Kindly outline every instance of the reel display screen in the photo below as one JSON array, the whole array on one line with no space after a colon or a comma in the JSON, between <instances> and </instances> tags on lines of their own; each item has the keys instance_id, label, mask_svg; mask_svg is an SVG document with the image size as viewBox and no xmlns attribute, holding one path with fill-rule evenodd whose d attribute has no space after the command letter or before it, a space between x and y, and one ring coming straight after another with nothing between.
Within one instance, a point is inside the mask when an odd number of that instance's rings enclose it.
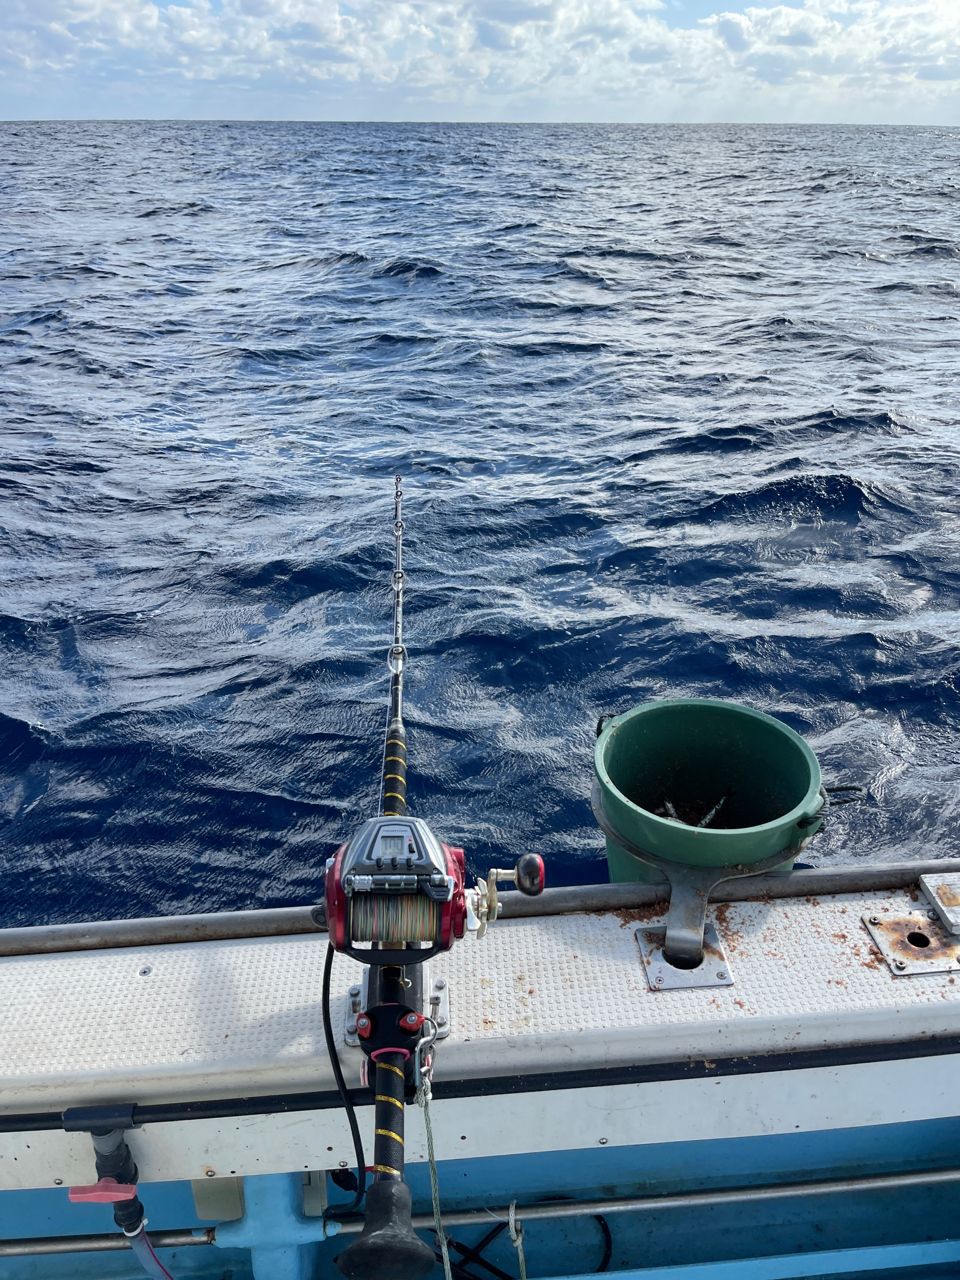
<instances>
[{"instance_id":1,"label":"reel display screen","mask_svg":"<svg viewBox=\"0 0 960 1280\"><path fill-rule=\"evenodd\" d=\"M404 852L404 836L401 834L383 834L380 838L380 852L385 856L389 857L402 855Z\"/></svg>"}]
</instances>

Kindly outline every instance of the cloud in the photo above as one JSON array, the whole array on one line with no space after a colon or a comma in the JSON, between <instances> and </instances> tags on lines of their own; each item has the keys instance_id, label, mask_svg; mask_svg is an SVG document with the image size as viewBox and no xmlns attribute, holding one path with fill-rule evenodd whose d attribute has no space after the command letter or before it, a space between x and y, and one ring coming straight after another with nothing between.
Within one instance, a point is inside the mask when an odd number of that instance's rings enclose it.
<instances>
[{"instance_id":1,"label":"cloud","mask_svg":"<svg viewBox=\"0 0 960 1280\"><path fill-rule=\"evenodd\" d=\"M4 31L0 43L0 114L8 116L59 114L434 118L651 119L886 119L960 121L960 0L799 0L773 5L722 0L697 21L664 0L4 0Z\"/></svg>"},{"instance_id":2,"label":"cloud","mask_svg":"<svg viewBox=\"0 0 960 1280\"><path fill-rule=\"evenodd\" d=\"M751 46L748 36L749 25L747 21L738 15L723 15L715 20L715 30L727 48L734 52L743 52Z\"/></svg>"}]
</instances>

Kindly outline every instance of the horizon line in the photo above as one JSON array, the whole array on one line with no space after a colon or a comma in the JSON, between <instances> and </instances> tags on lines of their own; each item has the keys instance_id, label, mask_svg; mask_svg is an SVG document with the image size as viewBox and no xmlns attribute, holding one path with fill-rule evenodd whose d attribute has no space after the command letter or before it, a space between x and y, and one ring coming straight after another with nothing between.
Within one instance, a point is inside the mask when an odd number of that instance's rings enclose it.
<instances>
[{"instance_id":1,"label":"horizon line","mask_svg":"<svg viewBox=\"0 0 960 1280\"><path fill-rule=\"evenodd\" d=\"M798 121L794 120L520 120L485 119L481 120L447 119L410 119L310 117L149 116L25 116L21 117L0 117L0 124L116 124L121 123L156 124L289 124L427 126L432 125L485 127L697 127L774 127L801 128L824 127L912 129L943 129L960 130L960 122L917 123L881 121L817 120Z\"/></svg>"}]
</instances>

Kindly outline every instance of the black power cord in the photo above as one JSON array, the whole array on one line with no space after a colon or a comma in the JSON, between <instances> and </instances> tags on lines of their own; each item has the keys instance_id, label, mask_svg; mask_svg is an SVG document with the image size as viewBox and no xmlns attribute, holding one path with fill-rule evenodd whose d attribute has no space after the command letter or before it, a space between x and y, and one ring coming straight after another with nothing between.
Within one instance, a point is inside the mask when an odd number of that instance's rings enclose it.
<instances>
[{"instance_id":1,"label":"black power cord","mask_svg":"<svg viewBox=\"0 0 960 1280\"><path fill-rule=\"evenodd\" d=\"M330 989L333 958L335 953L333 945L328 944L322 979L322 1019L325 1041L337 1088L348 1122L353 1140L357 1165L357 1186L352 1203L344 1206L328 1206L324 1215L325 1219L339 1219L353 1214L359 1210L366 1191L366 1167L360 1131L354 1107L346 1086L333 1035L330 1012Z\"/></svg>"}]
</instances>

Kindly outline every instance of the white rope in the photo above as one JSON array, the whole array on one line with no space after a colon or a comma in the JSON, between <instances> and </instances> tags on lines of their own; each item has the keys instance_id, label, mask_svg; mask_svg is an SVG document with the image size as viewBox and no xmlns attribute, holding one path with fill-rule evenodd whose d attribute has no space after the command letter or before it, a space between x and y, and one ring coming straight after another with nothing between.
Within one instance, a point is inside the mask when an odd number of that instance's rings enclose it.
<instances>
[{"instance_id":1,"label":"white rope","mask_svg":"<svg viewBox=\"0 0 960 1280\"><path fill-rule=\"evenodd\" d=\"M510 1204L508 1221L510 1237L517 1251L520 1280L527 1280L525 1257L523 1243L523 1224L518 1225L516 1218L517 1203L515 1200Z\"/></svg>"},{"instance_id":2,"label":"white rope","mask_svg":"<svg viewBox=\"0 0 960 1280\"><path fill-rule=\"evenodd\" d=\"M441 1215L439 1186L429 1105L432 1095L429 1074L423 1074L417 1093L417 1102L423 1109L432 1197L435 1230L440 1246L445 1280L453 1280L446 1235L443 1226Z\"/></svg>"}]
</instances>

